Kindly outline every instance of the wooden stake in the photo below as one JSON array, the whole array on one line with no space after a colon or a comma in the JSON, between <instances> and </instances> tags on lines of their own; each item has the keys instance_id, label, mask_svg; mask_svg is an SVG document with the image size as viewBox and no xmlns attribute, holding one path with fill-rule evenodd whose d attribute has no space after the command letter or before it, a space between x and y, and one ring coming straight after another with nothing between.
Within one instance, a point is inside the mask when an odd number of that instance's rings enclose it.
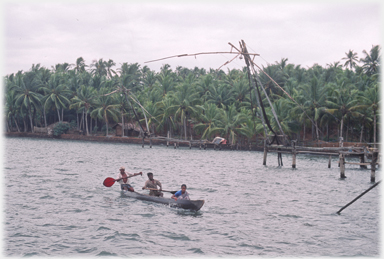
<instances>
[{"instance_id":1,"label":"wooden stake","mask_svg":"<svg viewBox=\"0 0 384 259\"><path fill-rule=\"evenodd\" d=\"M373 152L372 156L371 167L371 182L375 182L375 172L376 164L378 157L378 152Z\"/></svg>"},{"instance_id":2,"label":"wooden stake","mask_svg":"<svg viewBox=\"0 0 384 259\"><path fill-rule=\"evenodd\" d=\"M330 154L329 159L328 168L331 168L331 164L332 156Z\"/></svg>"},{"instance_id":3,"label":"wooden stake","mask_svg":"<svg viewBox=\"0 0 384 259\"><path fill-rule=\"evenodd\" d=\"M359 156L360 160L360 161L361 164L365 163L365 154ZM360 165L360 168L364 168L367 169L367 166L365 165Z\"/></svg>"},{"instance_id":4,"label":"wooden stake","mask_svg":"<svg viewBox=\"0 0 384 259\"><path fill-rule=\"evenodd\" d=\"M263 161L263 165L266 165L267 155L268 150L267 149L266 139L264 139L264 154Z\"/></svg>"},{"instance_id":5,"label":"wooden stake","mask_svg":"<svg viewBox=\"0 0 384 259\"><path fill-rule=\"evenodd\" d=\"M292 141L291 144L292 142L292 168L296 168L296 150L295 145L296 141Z\"/></svg>"},{"instance_id":6,"label":"wooden stake","mask_svg":"<svg viewBox=\"0 0 384 259\"><path fill-rule=\"evenodd\" d=\"M340 178L342 178L342 179L346 178L345 173L345 159L343 154L341 152L339 156L340 172Z\"/></svg>"}]
</instances>

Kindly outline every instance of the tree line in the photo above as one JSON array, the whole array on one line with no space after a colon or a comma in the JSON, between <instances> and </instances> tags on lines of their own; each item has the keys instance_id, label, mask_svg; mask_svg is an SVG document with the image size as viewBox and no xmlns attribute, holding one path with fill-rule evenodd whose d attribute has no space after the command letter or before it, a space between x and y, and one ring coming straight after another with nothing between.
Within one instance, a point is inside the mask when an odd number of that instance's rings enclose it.
<instances>
[{"instance_id":1,"label":"tree line","mask_svg":"<svg viewBox=\"0 0 384 259\"><path fill-rule=\"evenodd\" d=\"M34 63L28 72L19 71L4 77L5 95L5 123L7 131L34 132L34 126L45 127L56 122L69 121L88 135L103 132L108 136L113 123L136 122L135 112L142 125L146 125L145 117L148 121L148 127L151 134L166 136L169 131L174 136L186 139L211 139L217 136L226 137L232 145L240 141L254 140L257 136L264 137L264 131L255 94L251 89L246 67L239 69L218 70L198 68L190 69L180 66L173 70L168 64L164 64L158 73L137 63L123 63L118 68L113 60L94 60L88 67L82 57L78 57L75 64L64 63L55 65L49 69ZM291 139L304 140L309 133L312 140L338 141L338 137L343 137L345 141L376 142L380 99L379 94L380 54L380 46L376 45L368 52L363 50L363 57L359 59L358 54L351 50L341 60L323 67L318 64L305 68L300 65L289 64L286 58L262 68L271 78L259 71L258 76L270 99L285 134ZM277 123L264 97L267 117L273 129L277 130ZM129 89L130 99L126 98L119 89ZM291 101L280 87L284 89L296 102Z\"/></svg>"}]
</instances>

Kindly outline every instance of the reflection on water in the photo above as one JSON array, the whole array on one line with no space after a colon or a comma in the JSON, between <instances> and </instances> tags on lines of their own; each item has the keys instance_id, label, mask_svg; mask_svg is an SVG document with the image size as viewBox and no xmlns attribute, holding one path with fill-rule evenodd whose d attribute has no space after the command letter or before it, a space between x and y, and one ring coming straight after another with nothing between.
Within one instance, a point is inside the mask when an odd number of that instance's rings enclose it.
<instances>
[{"instance_id":1,"label":"reflection on water","mask_svg":"<svg viewBox=\"0 0 384 259\"><path fill-rule=\"evenodd\" d=\"M268 154L267 166L262 166L262 152L204 150L184 148L175 149L162 146L144 147L137 145L9 138L6 142L4 173L5 196L4 254L8 256L76 256L80 255L135 256L196 256L200 255L239 256L379 256L379 188L373 189L339 215L335 214L339 209L372 185L370 181L370 171L347 165L346 174L348 178L340 181L336 160L332 161L334 168L328 169L328 157L308 156L298 156L296 169L290 168L291 156L283 156L284 166L278 168L276 154ZM205 204L199 212L193 212L121 196L118 183L109 188L101 184L106 177L117 177L119 166L125 166L128 171L134 173L142 171L143 175L129 179L137 192L148 192L141 190L149 171L154 172L154 178L160 180L165 190L176 190L185 182L192 199L205 199ZM378 171L376 181L380 180L381 175ZM172 195L165 192L165 197Z\"/></svg>"}]
</instances>

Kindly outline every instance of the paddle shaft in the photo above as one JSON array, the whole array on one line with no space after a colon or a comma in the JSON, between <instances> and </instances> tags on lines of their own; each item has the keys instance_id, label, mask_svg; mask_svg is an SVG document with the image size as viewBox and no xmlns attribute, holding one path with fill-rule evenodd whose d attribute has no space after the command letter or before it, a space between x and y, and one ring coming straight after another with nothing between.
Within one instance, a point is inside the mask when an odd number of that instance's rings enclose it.
<instances>
[{"instance_id":1,"label":"paddle shaft","mask_svg":"<svg viewBox=\"0 0 384 259\"><path fill-rule=\"evenodd\" d=\"M174 194L178 191L173 191L161 190L163 192L169 192L173 194ZM161 191L157 189L152 188L144 188L148 190Z\"/></svg>"},{"instance_id":2,"label":"paddle shaft","mask_svg":"<svg viewBox=\"0 0 384 259\"><path fill-rule=\"evenodd\" d=\"M119 181L123 179L126 179L139 175L138 173L137 175L127 176L129 177L124 177L119 179L115 179L115 181Z\"/></svg>"},{"instance_id":3,"label":"paddle shaft","mask_svg":"<svg viewBox=\"0 0 384 259\"><path fill-rule=\"evenodd\" d=\"M103 183L103 185L107 187L111 187L116 181L121 181L119 180L130 178L138 175L142 175L140 174L141 173L130 176L117 179L115 179L111 177L106 178Z\"/></svg>"}]
</instances>

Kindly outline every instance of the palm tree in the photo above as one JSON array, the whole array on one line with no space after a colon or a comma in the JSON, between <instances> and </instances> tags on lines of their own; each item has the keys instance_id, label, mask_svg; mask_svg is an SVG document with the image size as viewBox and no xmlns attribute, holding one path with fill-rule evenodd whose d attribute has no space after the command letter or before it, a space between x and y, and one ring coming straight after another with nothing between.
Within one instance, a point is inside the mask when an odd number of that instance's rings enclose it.
<instances>
[{"instance_id":1,"label":"palm tree","mask_svg":"<svg viewBox=\"0 0 384 259\"><path fill-rule=\"evenodd\" d=\"M207 102L212 103L213 103L218 107L227 106L234 102L233 90L227 86L229 85L218 81L213 81L207 93L207 99L206 97Z\"/></svg>"},{"instance_id":2,"label":"palm tree","mask_svg":"<svg viewBox=\"0 0 384 259\"><path fill-rule=\"evenodd\" d=\"M364 63L363 67L363 71L368 75L370 75L377 74L380 70L380 46L379 45L373 46L369 53L366 52L368 51L363 50L363 54L367 55L365 57L360 60Z\"/></svg>"},{"instance_id":3,"label":"palm tree","mask_svg":"<svg viewBox=\"0 0 384 259\"><path fill-rule=\"evenodd\" d=\"M380 98L379 93L378 84L376 81L376 83L371 86L373 87L368 88L359 98L362 104L356 107L358 108L367 109L372 111L373 113L373 120L374 126L373 131L374 129L373 140L374 144L376 147L377 123L377 113L380 108Z\"/></svg>"},{"instance_id":4,"label":"palm tree","mask_svg":"<svg viewBox=\"0 0 384 259\"><path fill-rule=\"evenodd\" d=\"M184 127L184 136L186 140L187 134L187 119L193 116L197 115L200 109L197 105L199 104L200 100L198 92L194 90L194 86L187 82L185 82L178 86L176 91L170 96L172 100L173 106L169 107L170 111L174 114L176 118L179 117L181 122Z\"/></svg>"},{"instance_id":5,"label":"palm tree","mask_svg":"<svg viewBox=\"0 0 384 259\"><path fill-rule=\"evenodd\" d=\"M78 59L77 57L76 64L73 65L75 66L74 69L77 73L81 73L85 72L85 67L88 65L85 65L85 62L83 58L81 57L79 57Z\"/></svg>"},{"instance_id":6,"label":"palm tree","mask_svg":"<svg viewBox=\"0 0 384 259\"><path fill-rule=\"evenodd\" d=\"M345 64L344 62L344 67L348 67L348 65L351 70L358 64L355 62L358 62L358 54L352 50L349 50L349 52L344 54L346 54L346 57L342 58L342 60L346 60Z\"/></svg>"},{"instance_id":7,"label":"palm tree","mask_svg":"<svg viewBox=\"0 0 384 259\"><path fill-rule=\"evenodd\" d=\"M88 122L87 116L90 108L95 97L93 88L83 85L77 91L77 95L72 98L72 103L69 108L71 109L74 108L81 110L83 110L83 121L85 120L86 127L86 134L89 135ZM85 114L85 118L84 117Z\"/></svg>"},{"instance_id":8,"label":"palm tree","mask_svg":"<svg viewBox=\"0 0 384 259\"><path fill-rule=\"evenodd\" d=\"M326 106L323 110L327 112L336 116L340 122L340 138L343 134L344 121L348 115L360 116L355 112L357 102L356 95L359 91L355 89L351 89L347 87L344 81L339 80L336 86L332 89L331 96L325 102Z\"/></svg>"},{"instance_id":9,"label":"palm tree","mask_svg":"<svg viewBox=\"0 0 384 259\"><path fill-rule=\"evenodd\" d=\"M62 77L59 75L55 74L50 77L50 78L47 85L46 86L42 86L40 89L44 91L45 94L42 100L43 104L44 102L43 110L44 108L44 112L47 107L53 106L56 108L58 115L58 119L59 121L63 121L63 112L65 107L70 104L70 101L68 97L69 97L71 93L68 89L64 83ZM62 111L62 115L60 117L60 110Z\"/></svg>"},{"instance_id":10,"label":"palm tree","mask_svg":"<svg viewBox=\"0 0 384 259\"><path fill-rule=\"evenodd\" d=\"M116 122L118 121L118 117L119 113L118 108L118 104L114 102L114 98L110 95L110 90L106 88L101 88L98 94L98 98L96 98L94 103L95 109L91 112L91 116L96 117L96 116L99 118L104 120L106 124L106 136L108 136L109 128L109 120L112 119Z\"/></svg>"},{"instance_id":11,"label":"palm tree","mask_svg":"<svg viewBox=\"0 0 384 259\"><path fill-rule=\"evenodd\" d=\"M40 99L42 98L41 94L37 93L37 81L34 72L28 72L22 76L18 77L16 83L13 88L15 92L16 96L16 100L15 101L17 105L26 107L28 111L29 119L30 121L31 131L34 132L32 116L32 107L36 111L40 105Z\"/></svg>"},{"instance_id":12,"label":"palm tree","mask_svg":"<svg viewBox=\"0 0 384 259\"><path fill-rule=\"evenodd\" d=\"M113 60L109 59L108 62L105 62L105 66L107 71L107 76L108 74L109 78L112 78L113 76L112 74L113 72L115 76L116 74L116 72L111 68L116 65L115 61L114 63Z\"/></svg>"},{"instance_id":13,"label":"palm tree","mask_svg":"<svg viewBox=\"0 0 384 259\"><path fill-rule=\"evenodd\" d=\"M202 134L200 139L210 138L212 134L214 134L221 129L216 126L217 125L218 125L221 119L222 112L220 110L215 104L211 103L204 103L204 105L203 106L199 106L202 111L203 109L203 113L196 119L198 123L194 126L194 130Z\"/></svg>"},{"instance_id":14,"label":"palm tree","mask_svg":"<svg viewBox=\"0 0 384 259\"><path fill-rule=\"evenodd\" d=\"M16 126L18 132L20 132L20 129L18 125L16 117L19 112L19 108L17 104L16 106L16 95L14 91L13 90L6 92L5 108L6 118L11 120L13 119Z\"/></svg>"},{"instance_id":15,"label":"palm tree","mask_svg":"<svg viewBox=\"0 0 384 259\"><path fill-rule=\"evenodd\" d=\"M106 76L108 75L107 66L107 62L103 61L103 59L98 59L100 60L93 60L92 64L90 65L91 69L91 73L94 75L98 75L99 77Z\"/></svg>"},{"instance_id":16,"label":"palm tree","mask_svg":"<svg viewBox=\"0 0 384 259\"><path fill-rule=\"evenodd\" d=\"M309 85L302 85L300 89L301 89L304 101L303 105L305 111L308 116L310 116L314 124L312 126L312 137L316 131L316 138L318 141L319 137L318 124L317 122L318 120L326 99L326 89L321 81L315 76L314 76L311 81Z\"/></svg>"},{"instance_id":17,"label":"palm tree","mask_svg":"<svg viewBox=\"0 0 384 259\"><path fill-rule=\"evenodd\" d=\"M242 113L238 113L234 104L233 104L228 107L223 107L222 112L222 119L217 126L220 128L220 131L232 145L234 145L238 134L244 131L244 130L245 129L240 126L246 121L247 117Z\"/></svg>"}]
</instances>

